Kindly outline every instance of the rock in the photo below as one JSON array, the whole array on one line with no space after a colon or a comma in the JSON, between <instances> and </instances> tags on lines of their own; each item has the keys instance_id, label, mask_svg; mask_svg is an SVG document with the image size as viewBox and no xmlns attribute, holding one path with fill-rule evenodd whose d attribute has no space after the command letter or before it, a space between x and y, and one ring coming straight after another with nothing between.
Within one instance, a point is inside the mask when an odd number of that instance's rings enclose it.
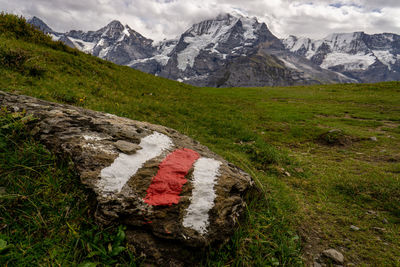
<instances>
[{"instance_id":1,"label":"rock","mask_svg":"<svg viewBox=\"0 0 400 267\"><path fill-rule=\"evenodd\" d=\"M323 251L322 255L327 258L331 259L332 260L336 263L341 264L343 264L344 260L344 255L343 257L342 253L341 253L334 249L330 249Z\"/></svg>"},{"instance_id":2,"label":"rock","mask_svg":"<svg viewBox=\"0 0 400 267\"><path fill-rule=\"evenodd\" d=\"M238 225L239 218L245 207L244 197L255 184L249 175L212 152L208 148L170 128L132 120L76 107L48 102L29 97L0 92L0 107L16 107L37 118L29 123L29 127L35 130L35 137L50 150L62 157L71 158L83 184L93 191L97 201L95 217L98 222L105 225L114 224L126 225L127 240L135 249L138 254L143 253L153 265L190 266L196 263L210 244L220 244L228 241Z\"/></svg>"},{"instance_id":3,"label":"rock","mask_svg":"<svg viewBox=\"0 0 400 267\"><path fill-rule=\"evenodd\" d=\"M366 214L371 215L377 215L377 212L372 210L368 210L366 213Z\"/></svg>"},{"instance_id":4,"label":"rock","mask_svg":"<svg viewBox=\"0 0 400 267\"><path fill-rule=\"evenodd\" d=\"M295 171L298 173L304 173L304 169L302 168L295 168Z\"/></svg>"},{"instance_id":5,"label":"rock","mask_svg":"<svg viewBox=\"0 0 400 267\"><path fill-rule=\"evenodd\" d=\"M318 136L317 141L322 144L324 145L333 146L347 146L352 144L352 137L344 133L342 130L338 129L333 129L329 131Z\"/></svg>"},{"instance_id":6,"label":"rock","mask_svg":"<svg viewBox=\"0 0 400 267\"><path fill-rule=\"evenodd\" d=\"M350 229L354 231L358 231L361 229L359 227L352 225L351 224Z\"/></svg>"},{"instance_id":7,"label":"rock","mask_svg":"<svg viewBox=\"0 0 400 267\"><path fill-rule=\"evenodd\" d=\"M373 136L374 137L370 137L369 139L374 142L377 142L378 141L377 137Z\"/></svg>"},{"instance_id":8,"label":"rock","mask_svg":"<svg viewBox=\"0 0 400 267\"><path fill-rule=\"evenodd\" d=\"M129 142L123 140L119 140L114 144L116 148L122 152L130 155L136 153L136 151L142 149L139 145Z\"/></svg>"},{"instance_id":9,"label":"rock","mask_svg":"<svg viewBox=\"0 0 400 267\"><path fill-rule=\"evenodd\" d=\"M313 267L322 267L322 265L320 263L316 262L314 262L313 265Z\"/></svg>"},{"instance_id":10,"label":"rock","mask_svg":"<svg viewBox=\"0 0 400 267\"><path fill-rule=\"evenodd\" d=\"M372 230L376 231L380 233L382 233L386 232L386 229L378 227L372 227Z\"/></svg>"}]
</instances>

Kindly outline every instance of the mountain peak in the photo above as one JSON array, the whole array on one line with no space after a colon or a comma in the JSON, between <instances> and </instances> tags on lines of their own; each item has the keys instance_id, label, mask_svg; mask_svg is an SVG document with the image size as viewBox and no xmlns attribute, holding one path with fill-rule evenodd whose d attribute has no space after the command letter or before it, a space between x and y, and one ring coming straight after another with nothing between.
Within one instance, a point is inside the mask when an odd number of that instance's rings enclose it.
<instances>
[{"instance_id":1,"label":"mountain peak","mask_svg":"<svg viewBox=\"0 0 400 267\"><path fill-rule=\"evenodd\" d=\"M250 20L254 22L258 22L257 18L255 17L250 17L243 13L236 11L231 11L233 12L225 13L221 13L214 19L219 21L224 20L231 20L235 19L239 20Z\"/></svg>"},{"instance_id":2,"label":"mountain peak","mask_svg":"<svg viewBox=\"0 0 400 267\"><path fill-rule=\"evenodd\" d=\"M115 29L119 29L123 30L125 28L123 24L119 21L118 20L114 20L110 22L106 27Z\"/></svg>"},{"instance_id":3,"label":"mountain peak","mask_svg":"<svg viewBox=\"0 0 400 267\"><path fill-rule=\"evenodd\" d=\"M27 20L27 24L28 23L40 30L44 32L45 33L52 33L54 32L44 21L39 18L35 16L33 16L33 17Z\"/></svg>"},{"instance_id":4,"label":"mountain peak","mask_svg":"<svg viewBox=\"0 0 400 267\"><path fill-rule=\"evenodd\" d=\"M229 13L221 13L214 19L219 21L224 20L229 20L235 17L236 16L234 16Z\"/></svg>"}]
</instances>

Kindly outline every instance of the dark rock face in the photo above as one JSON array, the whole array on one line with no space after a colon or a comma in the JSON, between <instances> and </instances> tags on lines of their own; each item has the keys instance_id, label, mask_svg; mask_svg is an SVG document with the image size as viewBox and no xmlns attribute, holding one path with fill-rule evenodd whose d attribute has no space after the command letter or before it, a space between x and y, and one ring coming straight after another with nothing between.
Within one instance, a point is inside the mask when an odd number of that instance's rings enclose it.
<instances>
[{"instance_id":1,"label":"dark rock face","mask_svg":"<svg viewBox=\"0 0 400 267\"><path fill-rule=\"evenodd\" d=\"M174 266L195 264L196 258L207 245L227 241L234 231L245 204L242 196L253 186L252 178L240 169L227 162L204 146L172 129L66 105L52 103L25 96L19 96L0 92L0 106L13 110L23 110L37 118L32 124L32 133L51 150L63 156L70 156L74 163L83 183L96 193L97 203L96 219L103 224L116 223L126 225L128 241L133 244L138 251L146 254L149 260L157 264Z\"/></svg>"}]
</instances>

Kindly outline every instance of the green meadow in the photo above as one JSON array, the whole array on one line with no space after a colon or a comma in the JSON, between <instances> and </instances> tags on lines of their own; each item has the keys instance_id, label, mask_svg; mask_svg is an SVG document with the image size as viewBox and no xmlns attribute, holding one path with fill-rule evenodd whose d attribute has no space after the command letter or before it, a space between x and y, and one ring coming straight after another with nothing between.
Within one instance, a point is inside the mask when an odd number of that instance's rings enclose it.
<instances>
[{"instance_id":1,"label":"green meadow","mask_svg":"<svg viewBox=\"0 0 400 267\"><path fill-rule=\"evenodd\" d=\"M344 253L346 265L352 263L357 266L400 266L400 83L323 85L291 87L235 88L200 88L150 75L105 61L69 48L32 29L24 20L11 15L0 14L0 90L78 106L173 128L199 141L252 175L261 193L248 196L248 207L240 227L230 242L220 247L211 247L200 265L207 266L299 266L312 264L314 257L330 247ZM29 119L22 113L14 113L3 108L0 112L0 266L140 266L143 259L125 242L124 228L116 225L105 229L96 224L92 218L93 204L87 201L90 193L81 185L68 158L57 158L34 139L28 131ZM351 230L352 225L358 227L358 231Z\"/></svg>"}]
</instances>

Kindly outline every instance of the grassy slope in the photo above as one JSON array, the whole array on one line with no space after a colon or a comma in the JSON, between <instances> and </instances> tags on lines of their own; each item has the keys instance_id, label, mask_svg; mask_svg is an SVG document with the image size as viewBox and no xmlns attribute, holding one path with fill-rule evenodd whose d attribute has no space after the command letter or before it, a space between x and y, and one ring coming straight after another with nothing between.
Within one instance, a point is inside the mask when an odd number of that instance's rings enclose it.
<instances>
[{"instance_id":1,"label":"grassy slope","mask_svg":"<svg viewBox=\"0 0 400 267\"><path fill-rule=\"evenodd\" d=\"M266 199L255 199L250 205L246 224L238 232L231 243L217 253L212 251L206 264L269 265L298 265L302 253L307 263L316 254L329 247L343 251L347 261L358 264L399 265L400 238L398 234L400 230L400 147L400 83L395 82L370 85L341 85L275 88L198 88L156 77L109 63L73 50L50 47L42 42L36 44L0 34L0 61L2 54L23 55L26 59L16 64L1 64L0 90L26 94L54 101L67 103L172 127L196 139L249 172L258 180L266 193ZM37 263L98 261L105 263L105 259L96 255L90 258L90 250L67 245L75 238L69 231L64 245L79 257L67 257L66 251L54 249L54 254L43 252ZM34 254L27 239L32 230L28 229L18 236L10 232L11 225L0 222L0 237L15 245L5 253L19 253L19 257ZM353 141L345 146L325 146L317 141L319 135L332 129L340 129ZM3 174L10 171L0 164L0 186L7 184L7 193L17 193L20 189L9 187ZM91 223L85 224L78 222L73 229L78 233L90 232L96 226ZM112 234L106 231L105 239L96 239L96 243L106 247ZM10 213L10 204L1 196L0 208ZM132 255L121 253L121 261L129 262L134 260ZM76 208L75 213L84 215L90 222L90 216ZM351 224L360 227L361 231L350 231ZM82 243L94 243L93 239L87 237ZM58 243L49 241L48 247L57 247ZM377 136L378 142L369 141L370 136ZM0 250L0 262L6 258ZM53 226L44 224L41 229L47 229ZM299 233L303 250L299 250ZM20 179L27 179L28 175L23 175ZM384 227L384 231L372 227ZM74 194L75 189L66 194Z\"/></svg>"}]
</instances>

